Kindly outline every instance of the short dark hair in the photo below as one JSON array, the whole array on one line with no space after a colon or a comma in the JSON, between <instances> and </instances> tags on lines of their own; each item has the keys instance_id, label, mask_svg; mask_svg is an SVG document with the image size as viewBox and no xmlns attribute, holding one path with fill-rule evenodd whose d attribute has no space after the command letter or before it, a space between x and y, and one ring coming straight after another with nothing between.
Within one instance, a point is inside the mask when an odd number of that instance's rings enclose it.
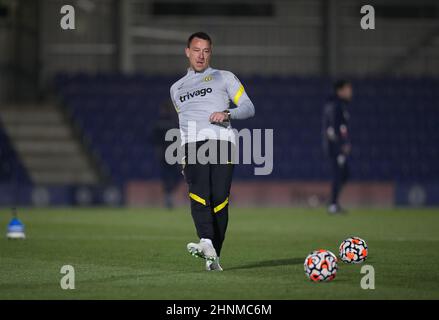
<instances>
[{"instance_id":1,"label":"short dark hair","mask_svg":"<svg viewBox=\"0 0 439 320\"><path fill-rule=\"evenodd\" d=\"M341 79L334 82L334 91L336 92L341 89L348 85L351 85L351 82L345 79Z\"/></svg>"},{"instance_id":2,"label":"short dark hair","mask_svg":"<svg viewBox=\"0 0 439 320\"><path fill-rule=\"evenodd\" d=\"M212 45L212 41L210 37L207 33L203 32L196 32L189 36L187 43L187 47L189 48L191 43L194 38L198 38L209 41L209 44Z\"/></svg>"}]
</instances>

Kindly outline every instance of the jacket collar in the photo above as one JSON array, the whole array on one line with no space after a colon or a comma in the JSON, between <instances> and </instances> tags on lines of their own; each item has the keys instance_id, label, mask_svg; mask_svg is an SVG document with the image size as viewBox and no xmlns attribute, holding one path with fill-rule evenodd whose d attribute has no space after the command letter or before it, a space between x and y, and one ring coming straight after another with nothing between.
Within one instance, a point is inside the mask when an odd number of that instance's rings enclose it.
<instances>
[{"instance_id":1,"label":"jacket collar","mask_svg":"<svg viewBox=\"0 0 439 320\"><path fill-rule=\"evenodd\" d=\"M208 67L204 70L200 72L198 72L193 69L189 67L187 70L187 75L199 75L197 74L201 75L209 72L213 70L212 69L210 66Z\"/></svg>"}]
</instances>

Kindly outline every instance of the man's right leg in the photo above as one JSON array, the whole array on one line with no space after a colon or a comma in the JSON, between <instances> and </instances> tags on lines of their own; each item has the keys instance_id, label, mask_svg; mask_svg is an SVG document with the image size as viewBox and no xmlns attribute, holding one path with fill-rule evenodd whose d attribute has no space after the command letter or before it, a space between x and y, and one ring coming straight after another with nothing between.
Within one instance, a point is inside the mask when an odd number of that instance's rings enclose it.
<instances>
[{"instance_id":1,"label":"man's right leg","mask_svg":"<svg viewBox=\"0 0 439 320\"><path fill-rule=\"evenodd\" d=\"M208 259L215 259L217 255L213 246L212 241L214 237L214 230L213 217L211 213L210 192L210 168L209 164L189 163L184 166L184 175L189 187L189 196L191 204L191 212L198 236L200 239L200 243L188 243L188 251L193 255L202 257Z\"/></svg>"},{"instance_id":2,"label":"man's right leg","mask_svg":"<svg viewBox=\"0 0 439 320\"><path fill-rule=\"evenodd\" d=\"M189 164L184 168L185 177L189 187L189 196L191 203L191 212L196 229L199 238L213 239L214 234L213 225L213 218L211 213L210 198L209 200L210 190L210 172L209 165L195 164Z\"/></svg>"},{"instance_id":3,"label":"man's right leg","mask_svg":"<svg viewBox=\"0 0 439 320\"><path fill-rule=\"evenodd\" d=\"M331 157L332 174L331 195L331 205L337 205L338 203L338 197L340 189L340 168L336 157Z\"/></svg>"}]
</instances>

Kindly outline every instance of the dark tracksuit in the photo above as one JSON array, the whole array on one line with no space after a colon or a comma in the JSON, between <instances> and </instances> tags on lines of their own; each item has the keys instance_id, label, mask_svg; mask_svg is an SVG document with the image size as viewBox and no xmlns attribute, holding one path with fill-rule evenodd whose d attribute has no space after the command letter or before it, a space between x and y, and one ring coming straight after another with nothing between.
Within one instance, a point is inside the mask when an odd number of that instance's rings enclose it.
<instances>
[{"instance_id":1,"label":"dark tracksuit","mask_svg":"<svg viewBox=\"0 0 439 320\"><path fill-rule=\"evenodd\" d=\"M184 165L184 175L189 187L189 196L191 199L191 213L196 226L197 234L199 238L210 238L218 256L220 255L228 224L229 208L229 197L232 180L234 165L232 160L234 156L234 146L231 142L218 140L209 140L190 143L185 145L185 160L189 159L188 151L191 144L196 153L203 145L209 144L212 148L216 148L217 157L215 163L202 164L197 161L194 163L188 163ZM227 152L223 152L221 147L227 148Z\"/></svg>"},{"instance_id":2,"label":"dark tracksuit","mask_svg":"<svg viewBox=\"0 0 439 320\"><path fill-rule=\"evenodd\" d=\"M331 204L338 204L338 198L342 188L349 178L349 166L346 152L343 148L349 144L348 136L341 133L341 126L349 127L348 126L349 115L347 111L347 102L337 97L331 97L324 106L322 126L323 142L325 153L329 156L332 172L331 197ZM329 128L333 128L335 135L335 139L333 140L329 139L327 132ZM340 155L345 157L344 163L340 163L339 158Z\"/></svg>"}]
</instances>

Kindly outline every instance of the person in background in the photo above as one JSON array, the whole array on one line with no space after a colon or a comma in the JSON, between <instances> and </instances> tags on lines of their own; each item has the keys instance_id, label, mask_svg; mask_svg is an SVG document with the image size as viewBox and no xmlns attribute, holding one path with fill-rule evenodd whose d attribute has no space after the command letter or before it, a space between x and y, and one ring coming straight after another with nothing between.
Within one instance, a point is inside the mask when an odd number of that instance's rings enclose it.
<instances>
[{"instance_id":1,"label":"person in background","mask_svg":"<svg viewBox=\"0 0 439 320\"><path fill-rule=\"evenodd\" d=\"M329 157L332 170L331 197L328 212L331 214L341 213L345 210L341 209L339 202L339 196L343 186L345 185L349 177L349 170L348 159L351 149L348 126L349 118L347 107L352 98L353 92L352 84L346 80L340 80L334 83L334 95L329 98L324 107L323 114L323 126L322 130L323 138L323 144L325 152Z\"/></svg>"}]
</instances>

